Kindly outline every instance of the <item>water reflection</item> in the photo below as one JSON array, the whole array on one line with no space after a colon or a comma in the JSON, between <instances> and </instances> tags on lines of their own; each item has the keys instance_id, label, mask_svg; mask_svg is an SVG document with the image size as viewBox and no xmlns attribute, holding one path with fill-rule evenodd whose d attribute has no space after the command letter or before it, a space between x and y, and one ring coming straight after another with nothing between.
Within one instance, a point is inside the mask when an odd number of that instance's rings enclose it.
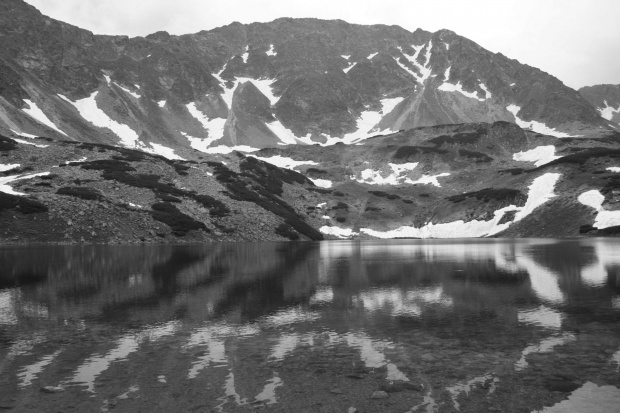
<instances>
[{"instance_id":1,"label":"water reflection","mask_svg":"<svg viewBox=\"0 0 620 413\"><path fill-rule=\"evenodd\" d=\"M48 407L33 402L28 393L50 385L61 395L57 400L59 408L82 403L85 411L110 409L122 404L128 410L138 398L151 400L151 411L191 410L190 393L202 394L204 408L232 412L239 406L282 403L287 411L305 411L301 400L319 402L328 394L362 391L366 401L379 382L402 411L479 411L481 400L496 400L503 411L532 411L557 402L557 394L547 390L550 373L581 385L588 379L600 385L620 386L620 241L595 239L578 241L537 240L399 241L342 241L315 243L219 244L195 246L65 246L0 249L0 372L5 379L0 401L25 411ZM531 400L495 393L503 386L537 386ZM392 411L386 407L358 405L360 409ZM327 377L332 388L319 390ZM180 392L188 395L180 400L171 396Z\"/></svg>"}]
</instances>

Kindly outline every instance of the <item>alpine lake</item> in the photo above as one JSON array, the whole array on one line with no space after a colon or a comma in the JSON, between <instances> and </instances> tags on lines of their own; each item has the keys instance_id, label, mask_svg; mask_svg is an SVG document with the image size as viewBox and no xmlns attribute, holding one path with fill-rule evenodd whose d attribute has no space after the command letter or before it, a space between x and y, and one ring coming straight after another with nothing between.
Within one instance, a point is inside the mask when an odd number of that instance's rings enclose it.
<instances>
[{"instance_id":1,"label":"alpine lake","mask_svg":"<svg viewBox=\"0 0 620 413\"><path fill-rule=\"evenodd\" d=\"M415 240L264 243L219 243L195 245L136 245L20 246L0 248L0 410L22 412L426 412L620 412L620 239L477 239L473 240Z\"/></svg>"}]
</instances>

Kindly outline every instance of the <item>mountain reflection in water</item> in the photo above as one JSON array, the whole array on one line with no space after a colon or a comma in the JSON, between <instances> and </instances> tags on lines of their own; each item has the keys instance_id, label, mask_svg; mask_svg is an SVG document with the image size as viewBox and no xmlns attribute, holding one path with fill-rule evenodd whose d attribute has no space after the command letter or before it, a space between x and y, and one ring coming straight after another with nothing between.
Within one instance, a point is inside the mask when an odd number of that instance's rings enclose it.
<instances>
[{"instance_id":1,"label":"mountain reflection in water","mask_svg":"<svg viewBox=\"0 0 620 413\"><path fill-rule=\"evenodd\" d=\"M0 249L0 406L21 411L65 410L86 411L247 411L248 406L280 411L450 411L542 411L591 404L591 410L620 401L620 244L619 240L591 239L586 240L338 241L315 243L222 243L192 246L79 246L7 247ZM379 389L387 391L387 399L370 398Z\"/></svg>"}]
</instances>

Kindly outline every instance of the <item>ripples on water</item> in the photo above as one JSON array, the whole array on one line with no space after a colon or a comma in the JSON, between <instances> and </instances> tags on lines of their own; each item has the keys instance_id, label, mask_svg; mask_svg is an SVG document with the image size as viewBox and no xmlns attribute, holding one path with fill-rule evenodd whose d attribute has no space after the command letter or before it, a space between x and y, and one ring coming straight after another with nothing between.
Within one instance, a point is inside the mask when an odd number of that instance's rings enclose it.
<instances>
[{"instance_id":1,"label":"ripples on water","mask_svg":"<svg viewBox=\"0 0 620 413\"><path fill-rule=\"evenodd\" d=\"M0 248L0 407L17 411L247 411L253 409L287 412L393 411L398 412L526 412L541 411L620 412L620 241L591 239L578 241L532 240L416 241L342 241L314 243L239 243L192 246L111 246ZM379 389L386 391L388 398L370 398Z\"/></svg>"}]
</instances>

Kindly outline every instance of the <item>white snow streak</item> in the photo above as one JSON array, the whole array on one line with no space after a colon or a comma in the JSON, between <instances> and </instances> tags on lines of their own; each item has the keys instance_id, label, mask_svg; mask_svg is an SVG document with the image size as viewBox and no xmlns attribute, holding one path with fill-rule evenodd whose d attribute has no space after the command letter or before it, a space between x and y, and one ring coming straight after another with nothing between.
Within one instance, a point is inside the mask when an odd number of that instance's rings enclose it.
<instances>
[{"instance_id":1,"label":"white snow streak","mask_svg":"<svg viewBox=\"0 0 620 413\"><path fill-rule=\"evenodd\" d=\"M599 229L602 229L614 226L620 226L620 210L612 211L604 210L602 206L605 198L598 190L591 190L581 194L578 198L579 202L592 208L598 212L593 226Z\"/></svg>"},{"instance_id":2,"label":"white snow streak","mask_svg":"<svg viewBox=\"0 0 620 413\"><path fill-rule=\"evenodd\" d=\"M12 138L17 142L23 144L30 145L41 148L45 148L49 146L50 145L39 145L31 142L16 138Z\"/></svg>"},{"instance_id":3,"label":"white snow streak","mask_svg":"<svg viewBox=\"0 0 620 413\"><path fill-rule=\"evenodd\" d=\"M381 121L382 117L391 112L404 98L398 97L397 98L381 99L382 111L366 111L362 112L357 120L357 131L347 134L342 138L337 138L327 137L327 142L322 145L324 146L332 145L340 142L350 144L358 142L371 136L371 133L381 132L376 129L376 125Z\"/></svg>"},{"instance_id":4,"label":"white snow streak","mask_svg":"<svg viewBox=\"0 0 620 413\"><path fill-rule=\"evenodd\" d=\"M352 56L350 55L341 55L341 57L347 60L350 60L348 59Z\"/></svg>"},{"instance_id":5,"label":"white snow streak","mask_svg":"<svg viewBox=\"0 0 620 413\"><path fill-rule=\"evenodd\" d=\"M511 205L495 211L494 218L488 221L482 221L474 220L467 222L461 220L448 223L438 224L429 223L420 228L409 226L403 226L393 230L385 231L377 231L367 228L359 229L362 233L379 238L395 238L399 237L418 238L453 238L482 237L495 234L507 228L511 223L498 224L505 212L516 211L514 222L521 220L528 215L536 208L555 196L553 189L561 174L547 173L535 179L529 187L528 200L523 208Z\"/></svg>"},{"instance_id":6,"label":"white snow streak","mask_svg":"<svg viewBox=\"0 0 620 413\"><path fill-rule=\"evenodd\" d=\"M560 138L569 137L573 136L566 133L558 131L545 125L544 123L532 120L528 122L521 119L516 114L522 109L518 106L513 104L508 106L507 105L507 110L513 114L516 122L519 127L526 129L530 129L538 133L554 136Z\"/></svg>"},{"instance_id":7,"label":"white snow streak","mask_svg":"<svg viewBox=\"0 0 620 413\"><path fill-rule=\"evenodd\" d=\"M354 62L350 64L347 68L343 69L343 71L344 73L348 73L357 63L358 62Z\"/></svg>"},{"instance_id":8,"label":"white snow streak","mask_svg":"<svg viewBox=\"0 0 620 413\"><path fill-rule=\"evenodd\" d=\"M265 125L285 144L296 144L298 139L291 130L285 127L280 121L276 119L276 120Z\"/></svg>"},{"instance_id":9,"label":"white snow streak","mask_svg":"<svg viewBox=\"0 0 620 413\"><path fill-rule=\"evenodd\" d=\"M24 99L24 101L29 107L26 109L21 109L26 113L33 118L39 122L53 129L66 136L67 134L60 130L43 112L34 102L28 99Z\"/></svg>"},{"instance_id":10,"label":"white snow streak","mask_svg":"<svg viewBox=\"0 0 620 413\"><path fill-rule=\"evenodd\" d=\"M139 146L139 137L137 133L127 125L115 121L111 118L97 106L96 97L99 91L95 91L92 95L86 98L73 102L64 96L59 94L60 97L73 105L78 111L83 118L98 127L107 128L116 134L120 139L122 144L127 147L136 148Z\"/></svg>"},{"instance_id":11,"label":"white snow streak","mask_svg":"<svg viewBox=\"0 0 620 413\"><path fill-rule=\"evenodd\" d=\"M269 158L257 157L259 156L250 155L260 160L274 165L279 167L293 170L297 167L301 165L318 165L318 163L313 161L297 161L291 158L285 157L278 155Z\"/></svg>"},{"instance_id":12,"label":"white snow streak","mask_svg":"<svg viewBox=\"0 0 620 413\"><path fill-rule=\"evenodd\" d=\"M359 235L350 228L342 228L334 226L322 226L319 230L322 234L330 235L345 239L354 236Z\"/></svg>"},{"instance_id":13,"label":"white snow streak","mask_svg":"<svg viewBox=\"0 0 620 413\"><path fill-rule=\"evenodd\" d=\"M442 83L437 89L441 91L452 92L458 92L469 98L472 98L477 100L482 101L486 100L486 98L479 98L477 92L468 92L463 89L460 80L457 84L453 84L446 82ZM486 90L486 86L485 88L486 96L490 97L490 93Z\"/></svg>"},{"instance_id":14,"label":"white snow streak","mask_svg":"<svg viewBox=\"0 0 620 413\"><path fill-rule=\"evenodd\" d=\"M247 60L249 56L248 49L249 51L249 46L246 46L244 54L241 56L243 60L244 64L247 64Z\"/></svg>"},{"instance_id":15,"label":"white snow streak","mask_svg":"<svg viewBox=\"0 0 620 413\"><path fill-rule=\"evenodd\" d=\"M168 159L175 160L185 160L185 159L175 154L173 149L157 143L152 142L148 143L151 147L146 146L139 148L146 152L162 156Z\"/></svg>"},{"instance_id":16,"label":"white snow streak","mask_svg":"<svg viewBox=\"0 0 620 413\"><path fill-rule=\"evenodd\" d=\"M524 151L517 153L513 154L513 160L517 161L526 162L534 162L537 167L548 163L556 159L560 158L560 156L555 156L555 146L551 145L546 146L539 146L535 148L528 151Z\"/></svg>"},{"instance_id":17,"label":"white snow streak","mask_svg":"<svg viewBox=\"0 0 620 413\"><path fill-rule=\"evenodd\" d=\"M425 45L420 46L412 45L412 47L415 51L413 56L407 54L403 51L401 47L398 47L399 50L403 55L412 65L418 69L421 74L420 76L402 64L400 62L398 59L395 59L398 65L414 77L418 83L423 84L430 77L432 70L428 65L430 61L431 53L430 53L432 46L432 40L426 48L426 61L424 65L421 65L417 60L420 52L424 49Z\"/></svg>"},{"instance_id":18,"label":"white snow streak","mask_svg":"<svg viewBox=\"0 0 620 413\"><path fill-rule=\"evenodd\" d=\"M274 45L272 44L270 44L270 49L265 53L269 56L276 56L277 54L274 50Z\"/></svg>"},{"instance_id":19,"label":"white snow streak","mask_svg":"<svg viewBox=\"0 0 620 413\"><path fill-rule=\"evenodd\" d=\"M120 85L115 82L112 83L128 94L138 99L142 96Z\"/></svg>"},{"instance_id":20,"label":"white snow streak","mask_svg":"<svg viewBox=\"0 0 620 413\"><path fill-rule=\"evenodd\" d=\"M609 167L605 169L609 171L611 172L620 173L620 167Z\"/></svg>"},{"instance_id":21,"label":"white snow streak","mask_svg":"<svg viewBox=\"0 0 620 413\"><path fill-rule=\"evenodd\" d=\"M0 172L8 171L19 167L21 165L19 164L0 164Z\"/></svg>"},{"instance_id":22,"label":"white snow streak","mask_svg":"<svg viewBox=\"0 0 620 413\"><path fill-rule=\"evenodd\" d=\"M208 135L208 137L195 143L195 147L193 141L186 135L195 149L203 150L199 148L206 148L216 140L221 139L224 134L224 127L227 119L219 118L210 119L199 110L197 108L194 101L186 106L190 114L202 124ZM199 138L193 138L194 140Z\"/></svg>"},{"instance_id":23,"label":"white snow streak","mask_svg":"<svg viewBox=\"0 0 620 413\"><path fill-rule=\"evenodd\" d=\"M367 57L368 60L372 60L378 53L379 52L374 52L376 53L373 53L368 56Z\"/></svg>"},{"instance_id":24,"label":"white snow streak","mask_svg":"<svg viewBox=\"0 0 620 413\"><path fill-rule=\"evenodd\" d=\"M22 132L18 132L12 129L10 129L14 134L19 135L22 137L28 138L30 139L34 139L38 137L37 135L34 135Z\"/></svg>"},{"instance_id":25,"label":"white snow streak","mask_svg":"<svg viewBox=\"0 0 620 413\"><path fill-rule=\"evenodd\" d=\"M43 173L38 173L27 175L17 175L5 177L0 177L0 192L2 192L13 195L26 195L25 193L15 192L9 184L10 183L19 180L30 179L39 176L49 175L49 172L41 172Z\"/></svg>"},{"instance_id":26,"label":"white snow streak","mask_svg":"<svg viewBox=\"0 0 620 413\"><path fill-rule=\"evenodd\" d=\"M606 413L616 411L620 405L620 389L611 385L599 386L589 381L569 395L567 399L561 401L550 407L544 407L540 413L562 413L571 412L594 413Z\"/></svg>"},{"instance_id":27,"label":"white snow streak","mask_svg":"<svg viewBox=\"0 0 620 413\"><path fill-rule=\"evenodd\" d=\"M350 177L352 179L362 183L373 185L378 185L427 184L431 184L439 187L441 186L437 178L442 177L449 176L449 173L442 173L435 175L422 175L422 177L416 180L412 180L407 176L406 172L413 170L419 164L417 163L395 164L389 163L392 173L385 177L382 176L381 171L379 171L368 169L361 171L360 178Z\"/></svg>"}]
</instances>

